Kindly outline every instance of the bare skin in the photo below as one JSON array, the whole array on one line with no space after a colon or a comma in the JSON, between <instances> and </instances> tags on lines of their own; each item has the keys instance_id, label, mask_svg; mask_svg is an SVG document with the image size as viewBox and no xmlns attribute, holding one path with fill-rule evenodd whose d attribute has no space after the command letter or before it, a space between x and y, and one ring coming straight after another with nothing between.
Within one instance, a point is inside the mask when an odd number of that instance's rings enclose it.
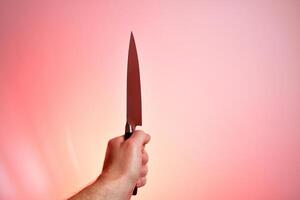
<instances>
[{"instance_id":1,"label":"bare skin","mask_svg":"<svg viewBox=\"0 0 300 200\"><path fill-rule=\"evenodd\" d=\"M129 139L125 141L123 136L121 136L111 139L108 143L102 172L95 182L85 188L69 199L72 200L128 200L130 199L135 186L142 187L146 184L146 176L148 172L147 161L148 163L148 155L145 150L145 146L150 140L150 135L140 130L136 130Z\"/></svg>"}]
</instances>

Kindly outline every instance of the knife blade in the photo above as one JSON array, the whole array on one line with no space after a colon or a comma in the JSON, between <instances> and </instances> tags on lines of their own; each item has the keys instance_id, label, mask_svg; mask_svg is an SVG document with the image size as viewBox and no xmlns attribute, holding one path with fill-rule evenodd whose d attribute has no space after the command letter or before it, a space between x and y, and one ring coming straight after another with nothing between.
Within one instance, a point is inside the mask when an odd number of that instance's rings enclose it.
<instances>
[{"instance_id":1,"label":"knife blade","mask_svg":"<svg viewBox=\"0 0 300 200\"><path fill-rule=\"evenodd\" d=\"M132 31L130 37L128 56L127 71L127 107L126 111L127 115L126 117L125 134L124 136L126 141L132 134L138 124L140 127L142 124L142 109L141 92L140 75L138 57L136 46L134 38ZM137 188L136 186L133 192L133 196L137 194Z\"/></svg>"}]
</instances>

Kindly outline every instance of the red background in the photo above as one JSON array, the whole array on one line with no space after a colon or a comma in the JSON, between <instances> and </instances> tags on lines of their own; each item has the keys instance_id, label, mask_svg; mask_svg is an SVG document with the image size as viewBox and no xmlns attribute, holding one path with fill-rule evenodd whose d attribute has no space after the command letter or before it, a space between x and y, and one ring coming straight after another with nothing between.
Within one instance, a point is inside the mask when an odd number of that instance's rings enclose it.
<instances>
[{"instance_id":1,"label":"red background","mask_svg":"<svg viewBox=\"0 0 300 200\"><path fill-rule=\"evenodd\" d=\"M126 68L130 31L134 32L140 60L143 106L143 128L152 135L152 140L147 148L150 155L148 183L134 199L206 199L251 200L300 199L300 103L300 5L299 1L195 1L53 1L27 1L1 0L0 8L0 199L57 199L66 198L96 178L101 171L106 145L109 138L123 134L125 122Z\"/></svg>"}]
</instances>

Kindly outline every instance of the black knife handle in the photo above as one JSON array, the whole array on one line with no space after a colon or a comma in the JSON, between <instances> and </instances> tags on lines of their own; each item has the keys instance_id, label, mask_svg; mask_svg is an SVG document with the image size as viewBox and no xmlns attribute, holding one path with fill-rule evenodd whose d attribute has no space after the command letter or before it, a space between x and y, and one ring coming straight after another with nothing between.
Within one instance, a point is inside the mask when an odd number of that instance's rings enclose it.
<instances>
[{"instance_id":1,"label":"black knife handle","mask_svg":"<svg viewBox=\"0 0 300 200\"><path fill-rule=\"evenodd\" d=\"M125 127L126 131L124 137L126 141L129 137L130 139L130 137L132 134L133 133L127 130L129 130L129 126L130 125L126 124L126 129ZM136 185L133 191L132 195L137 195L137 188Z\"/></svg>"},{"instance_id":2,"label":"black knife handle","mask_svg":"<svg viewBox=\"0 0 300 200\"><path fill-rule=\"evenodd\" d=\"M129 139L132 134L132 132L125 132L124 139L125 137L125 140Z\"/></svg>"},{"instance_id":3,"label":"black knife handle","mask_svg":"<svg viewBox=\"0 0 300 200\"><path fill-rule=\"evenodd\" d=\"M137 195L137 187L136 185L133 191L132 195Z\"/></svg>"}]
</instances>

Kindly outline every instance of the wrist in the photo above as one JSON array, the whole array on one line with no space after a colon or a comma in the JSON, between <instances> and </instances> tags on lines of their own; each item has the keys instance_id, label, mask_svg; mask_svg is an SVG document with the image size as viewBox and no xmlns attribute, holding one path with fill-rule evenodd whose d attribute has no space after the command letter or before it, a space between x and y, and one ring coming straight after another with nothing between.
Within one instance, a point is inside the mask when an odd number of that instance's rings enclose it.
<instances>
[{"instance_id":1,"label":"wrist","mask_svg":"<svg viewBox=\"0 0 300 200\"><path fill-rule=\"evenodd\" d=\"M126 176L112 177L109 176L104 173L102 173L98 178L95 183L97 185L101 188L103 188L107 194L112 194L111 197L111 199L120 200L130 199L132 192L135 186L135 183L131 183L127 177Z\"/></svg>"}]
</instances>

